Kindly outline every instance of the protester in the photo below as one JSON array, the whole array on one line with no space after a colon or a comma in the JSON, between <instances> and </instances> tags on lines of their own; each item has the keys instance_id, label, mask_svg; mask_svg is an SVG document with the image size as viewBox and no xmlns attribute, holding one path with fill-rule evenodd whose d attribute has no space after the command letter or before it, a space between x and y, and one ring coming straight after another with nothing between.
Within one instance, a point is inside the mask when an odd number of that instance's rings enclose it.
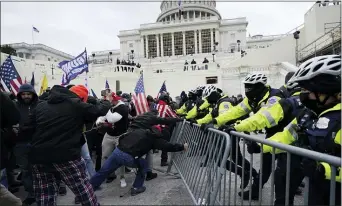
<instances>
[{"instance_id":1,"label":"protester","mask_svg":"<svg viewBox=\"0 0 342 206\"><path fill-rule=\"evenodd\" d=\"M0 170L6 168L8 164L8 152L6 144L6 141L10 132L12 126L19 123L20 117L20 113L15 104L9 97L9 96L4 93L0 91L1 112L0 119L1 117L0 126L1 130L0 143L0 147L1 151L0 155ZM0 184L0 205L4 206L8 205L13 206L18 206L22 205L21 200L15 196L10 192L7 189L4 185Z\"/></svg>"},{"instance_id":2,"label":"protester","mask_svg":"<svg viewBox=\"0 0 342 206\"><path fill-rule=\"evenodd\" d=\"M131 167L138 168L136 178L131 189L131 195L134 196L145 191L147 187L143 186L146 172L150 172L147 168L147 163L145 159L141 158L143 156L153 149L160 149L169 152L175 152L185 150L187 149L187 145L173 144L169 143L163 139L161 131L153 126L160 124L166 124L164 125L174 124L183 119L173 118L161 118L157 116L158 112L155 110L152 112L148 112L136 117L130 126L126 134L124 134L120 137L118 146L106 161L102 167L90 181L95 190L99 187L108 175L123 165Z\"/></svg>"},{"instance_id":3,"label":"protester","mask_svg":"<svg viewBox=\"0 0 342 206\"><path fill-rule=\"evenodd\" d=\"M84 86L80 85L74 86L69 90L62 86L55 85L51 90L47 101L42 102L37 105L36 109L32 111L28 121L19 132L28 135L32 135L30 158L32 165L34 191L37 205L56 205L57 187L56 181L63 180L80 201L84 205L99 205L93 190L86 176L85 165L84 161L81 157L81 147L84 142L84 138L81 138L84 125L86 121L94 121L98 116L105 115L110 107L108 104L102 103L95 105L87 104L88 95L88 91Z\"/></svg>"},{"instance_id":4,"label":"protester","mask_svg":"<svg viewBox=\"0 0 342 206\"><path fill-rule=\"evenodd\" d=\"M29 193L23 203L30 205L35 202L35 198L33 192L33 187L31 166L29 163L28 154L29 156L29 144L31 140L30 137L22 133L22 135L18 135L14 149L14 153L16 157L16 162L20 169L22 174L22 180L25 190ZM35 108L38 103L38 97L35 91L33 86L29 84L24 84L20 86L19 91L17 95L17 106L20 112L21 118L19 124L19 130L21 130L24 124L28 119L28 117Z\"/></svg>"},{"instance_id":5,"label":"protester","mask_svg":"<svg viewBox=\"0 0 342 206\"><path fill-rule=\"evenodd\" d=\"M129 122L128 117L128 108L122 100L121 102L121 97L115 94L116 93L111 93L110 99L113 106L107 113L105 116L102 116L97 119L96 124L97 125L108 123L112 125L107 131L103 138L102 147L102 158L103 164L111 154L116 146L117 146L119 141L119 137L127 131L128 126ZM126 183L124 175L125 173L125 167L121 167L120 174L120 181L121 187L126 187Z\"/></svg>"}]
</instances>

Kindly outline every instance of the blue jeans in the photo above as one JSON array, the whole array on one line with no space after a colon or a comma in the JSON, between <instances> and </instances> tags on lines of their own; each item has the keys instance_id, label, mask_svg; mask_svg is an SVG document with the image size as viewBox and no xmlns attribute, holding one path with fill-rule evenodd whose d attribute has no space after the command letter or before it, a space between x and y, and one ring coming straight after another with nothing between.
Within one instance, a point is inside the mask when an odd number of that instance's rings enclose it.
<instances>
[{"instance_id":1,"label":"blue jeans","mask_svg":"<svg viewBox=\"0 0 342 206\"><path fill-rule=\"evenodd\" d=\"M148 172L146 160L141 158L137 159L135 159L130 155L124 152L117 148L115 148L115 149L112 153L104 163L100 170L90 179L90 183L91 183L94 189L98 189L99 187L105 180L108 176L122 166L126 166L134 168L138 168L138 171L134 182L133 185L134 188L141 188L143 185L145 178L146 172Z\"/></svg>"},{"instance_id":2,"label":"blue jeans","mask_svg":"<svg viewBox=\"0 0 342 206\"><path fill-rule=\"evenodd\" d=\"M96 172L95 171L94 165L90 155L88 147L87 142L82 146L81 150L81 154L82 158L85 160L87 171L90 179L93 175L95 175Z\"/></svg>"},{"instance_id":3,"label":"blue jeans","mask_svg":"<svg viewBox=\"0 0 342 206\"><path fill-rule=\"evenodd\" d=\"M31 166L28 159L28 155L30 148L28 143L19 143L17 144L16 144L13 150L16 158L16 162L20 169L22 173L22 181L25 191L29 192L28 193L28 197L34 197L33 192L33 188L32 171Z\"/></svg>"},{"instance_id":4,"label":"blue jeans","mask_svg":"<svg viewBox=\"0 0 342 206\"><path fill-rule=\"evenodd\" d=\"M6 169L2 169L4 170L0 170L0 184L1 184L7 188L8 188L8 184L6 172Z\"/></svg>"}]
</instances>

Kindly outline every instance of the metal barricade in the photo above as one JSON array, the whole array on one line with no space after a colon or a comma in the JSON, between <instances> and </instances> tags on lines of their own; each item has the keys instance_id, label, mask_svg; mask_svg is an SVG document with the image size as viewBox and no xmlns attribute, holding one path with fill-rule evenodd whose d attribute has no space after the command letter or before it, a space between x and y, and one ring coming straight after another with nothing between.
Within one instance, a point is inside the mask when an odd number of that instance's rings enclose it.
<instances>
[{"instance_id":1,"label":"metal barricade","mask_svg":"<svg viewBox=\"0 0 342 206\"><path fill-rule=\"evenodd\" d=\"M171 156L171 161L167 171L170 172L173 165L176 168L184 183L195 205L214 205L221 201L221 194L224 194L225 187L221 188L222 177L226 171L226 162L230 149L230 139L228 134L211 128L207 133L203 132L198 125L191 125L187 122L184 122L177 126L172 137L171 142L175 142L183 144L188 142L189 148L187 152L177 153L173 153Z\"/></svg>"},{"instance_id":2,"label":"metal barricade","mask_svg":"<svg viewBox=\"0 0 342 206\"><path fill-rule=\"evenodd\" d=\"M301 163L303 158L310 159L320 162L324 162L330 165L331 169L331 176L330 185L327 190L334 191L329 194L329 205L335 205L336 194L340 195L340 191L336 191L340 185L336 188L336 168L341 167L341 158L289 145L282 144L277 142L268 140L263 137L255 135L248 135L236 132L231 132L232 143L229 158L227 165L227 174L225 171L221 183L221 187L228 186L228 191L223 190L226 194L227 198L223 197L223 202L219 202L220 205L237 205L252 204L252 194L251 190L256 189L259 195L258 205L309 205L309 195L313 195L309 192L310 184L309 177L305 177L303 173L303 168ZM240 175L241 185L245 185L246 178L249 179L249 186L245 190L249 190L248 201L237 195L239 190L242 191L244 190L237 187L237 179ZM246 144L252 142L259 143L261 150L259 154L249 154L246 151ZM302 182L304 179L304 197L300 196L296 196L296 191ZM272 147L272 153L263 153L263 144ZM253 173L253 162L261 162L255 168L259 173L256 177ZM252 187L252 179L258 182L258 188ZM284 166L278 166L281 160ZM281 153L276 153L276 150L281 150ZM323 187L321 192L327 192ZM267 184L269 177L271 182Z\"/></svg>"}]
</instances>

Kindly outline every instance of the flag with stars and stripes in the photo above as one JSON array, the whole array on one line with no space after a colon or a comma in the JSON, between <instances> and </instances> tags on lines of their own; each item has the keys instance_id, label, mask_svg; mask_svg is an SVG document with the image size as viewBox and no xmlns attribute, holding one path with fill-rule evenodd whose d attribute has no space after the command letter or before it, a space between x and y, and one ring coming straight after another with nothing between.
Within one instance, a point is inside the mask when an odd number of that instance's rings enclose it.
<instances>
[{"instance_id":1,"label":"flag with stars and stripes","mask_svg":"<svg viewBox=\"0 0 342 206\"><path fill-rule=\"evenodd\" d=\"M143 78L143 74L142 73L136 85L133 95L133 102L136 108L137 114L138 115L142 114L149 111L149 108L145 93L144 86Z\"/></svg>"},{"instance_id":2,"label":"flag with stars and stripes","mask_svg":"<svg viewBox=\"0 0 342 206\"><path fill-rule=\"evenodd\" d=\"M165 81L164 81L157 96L157 100L161 94L166 93L167 93L167 91Z\"/></svg>"},{"instance_id":3,"label":"flag with stars and stripes","mask_svg":"<svg viewBox=\"0 0 342 206\"><path fill-rule=\"evenodd\" d=\"M105 89L110 89L110 87L108 81L109 80L106 80L105 85Z\"/></svg>"},{"instance_id":4,"label":"flag with stars and stripes","mask_svg":"<svg viewBox=\"0 0 342 206\"><path fill-rule=\"evenodd\" d=\"M22 84L22 80L13 63L11 56L8 56L8 57L2 65L0 69L0 74L1 84L4 90L8 92L12 92L16 95L18 94L19 88Z\"/></svg>"}]
</instances>

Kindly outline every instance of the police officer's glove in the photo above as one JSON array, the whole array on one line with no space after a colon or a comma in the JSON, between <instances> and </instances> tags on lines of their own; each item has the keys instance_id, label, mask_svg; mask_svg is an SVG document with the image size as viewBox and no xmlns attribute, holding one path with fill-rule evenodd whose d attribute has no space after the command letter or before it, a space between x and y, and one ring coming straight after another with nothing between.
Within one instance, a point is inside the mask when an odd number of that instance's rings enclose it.
<instances>
[{"instance_id":1,"label":"police officer's glove","mask_svg":"<svg viewBox=\"0 0 342 206\"><path fill-rule=\"evenodd\" d=\"M317 167L317 162L315 160L307 158L304 158L302 162L303 172L304 175L310 178L314 178Z\"/></svg>"},{"instance_id":2,"label":"police officer's glove","mask_svg":"<svg viewBox=\"0 0 342 206\"><path fill-rule=\"evenodd\" d=\"M202 124L200 128L202 129L200 130L203 130L206 134L208 132L210 128L214 128L214 124L213 123L210 123L206 124Z\"/></svg>"},{"instance_id":3,"label":"police officer's glove","mask_svg":"<svg viewBox=\"0 0 342 206\"><path fill-rule=\"evenodd\" d=\"M255 142L248 142L246 143L247 145L247 149L248 153L252 154L255 153L259 153L261 152L261 148L260 145Z\"/></svg>"},{"instance_id":4,"label":"police officer's glove","mask_svg":"<svg viewBox=\"0 0 342 206\"><path fill-rule=\"evenodd\" d=\"M190 124L191 128L193 125L193 124L197 124L197 121L193 119L189 119L191 120L188 120Z\"/></svg>"},{"instance_id":5,"label":"police officer's glove","mask_svg":"<svg viewBox=\"0 0 342 206\"><path fill-rule=\"evenodd\" d=\"M236 131L236 128L235 130L234 125L226 125L222 126L218 129L225 132L229 134L230 134L231 131Z\"/></svg>"},{"instance_id":6,"label":"police officer's glove","mask_svg":"<svg viewBox=\"0 0 342 206\"><path fill-rule=\"evenodd\" d=\"M184 121L184 118L178 118L180 117L176 118L176 122L180 122Z\"/></svg>"}]
</instances>

